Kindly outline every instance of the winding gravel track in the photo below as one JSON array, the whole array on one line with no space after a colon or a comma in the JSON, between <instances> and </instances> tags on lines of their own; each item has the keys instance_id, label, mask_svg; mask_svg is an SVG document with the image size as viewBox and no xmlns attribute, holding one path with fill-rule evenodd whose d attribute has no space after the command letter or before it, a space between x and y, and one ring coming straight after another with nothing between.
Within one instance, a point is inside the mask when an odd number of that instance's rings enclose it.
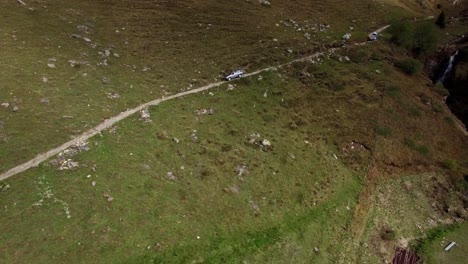
<instances>
[{"instance_id":1,"label":"winding gravel track","mask_svg":"<svg viewBox=\"0 0 468 264\"><path fill-rule=\"evenodd\" d=\"M29 161L15 167L1 174L0 175L0 182L15 175L37 166L41 163L78 143L87 141L90 138L104 130L109 128L118 122L150 106L156 106L163 102L192 94L203 92L226 83L228 81L219 81L221 82L212 83L205 86L194 89L158 99L145 103L121 113L111 118L105 120L100 124L69 141L55 148L43 153L41 153ZM346 46L342 47L336 48L331 48L326 51L313 54L306 57L293 60L287 63L262 69L243 75L243 78L256 75L260 73L287 66L293 63L306 61L317 58L324 55L346 47ZM376 30L375 32L380 32L389 27L389 24ZM354 45L365 45L370 42L355 43Z\"/></svg>"}]
</instances>

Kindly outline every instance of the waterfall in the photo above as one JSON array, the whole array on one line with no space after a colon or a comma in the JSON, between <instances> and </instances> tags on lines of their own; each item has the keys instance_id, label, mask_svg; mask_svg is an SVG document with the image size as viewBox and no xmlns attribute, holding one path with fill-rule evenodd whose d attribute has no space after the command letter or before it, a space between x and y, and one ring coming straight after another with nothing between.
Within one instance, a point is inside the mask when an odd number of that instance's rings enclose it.
<instances>
[{"instance_id":1,"label":"waterfall","mask_svg":"<svg viewBox=\"0 0 468 264\"><path fill-rule=\"evenodd\" d=\"M443 83L452 70L454 61L456 56L457 56L459 51L458 50L452 55L451 55L447 66L443 74L437 81Z\"/></svg>"}]
</instances>

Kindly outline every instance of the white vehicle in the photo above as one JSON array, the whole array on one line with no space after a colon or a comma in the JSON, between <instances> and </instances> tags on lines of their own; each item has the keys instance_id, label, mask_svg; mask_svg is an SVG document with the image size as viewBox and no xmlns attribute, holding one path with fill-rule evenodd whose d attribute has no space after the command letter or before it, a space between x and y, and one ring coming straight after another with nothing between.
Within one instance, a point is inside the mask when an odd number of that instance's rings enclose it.
<instances>
[{"instance_id":1,"label":"white vehicle","mask_svg":"<svg viewBox=\"0 0 468 264\"><path fill-rule=\"evenodd\" d=\"M242 70L236 70L234 71L227 76L225 78L226 81L229 81L236 78L240 78L246 73Z\"/></svg>"},{"instance_id":2,"label":"white vehicle","mask_svg":"<svg viewBox=\"0 0 468 264\"><path fill-rule=\"evenodd\" d=\"M378 33L376 32L371 32L373 33L369 34L368 39L370 41L376 41L378 38Z\"/></svg>"}]
</instances>

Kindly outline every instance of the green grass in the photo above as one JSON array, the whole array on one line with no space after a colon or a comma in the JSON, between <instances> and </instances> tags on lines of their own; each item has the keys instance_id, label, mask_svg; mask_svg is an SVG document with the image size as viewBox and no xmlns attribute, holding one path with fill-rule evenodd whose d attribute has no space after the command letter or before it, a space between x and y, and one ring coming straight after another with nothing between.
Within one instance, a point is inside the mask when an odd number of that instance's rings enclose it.
<instances>
[{"instance_id":1,"label":"green grass","mask_svg":"<svg viewBox=\"0 0 468 264\"><path fill-rule=\"evenodd\" d=\"M431 264L432 263L464 263L464 261L467 257L466 246L468 234L468 228L466 223L461 224L456 224L448 226L443 226L432 229L428 231L426 236L417 243L415 247L418 253L424 257L425 263ZM447 252L443 249L452 241L457 243L457 245Z\"/></svg>"},{"instance_id":2,"label":"green grass","mask_svg":"<svg viewBox=\"0 0 468 264\"><path fill-rule=\"evenodd\" d=\"M376 134L382 136L387 137L391 135L392 134L392 130L388 127L376 127L375 130Z\"/></svg>"},{"instance_id":3,"label":"green grass","mask_svg":"<svg viewBox=\"0 0 468 264\"><path fill-rule=\"evenodd\" d=\"M247 259L268 261L293 258L303 261L338 259L337 247L348 248L352 245L346 235L346 227L352 219L352 210L360 189L360 179L332 154L334 147L319 140L304 144L304 132L314 127L304 122L295 131L284 125L289 121L292 109L282 103L298 99L299 91L286 94L286 87L293 88L298 83L284 81L275 73L268 73L261 82L253 78L248 86L238 83L234 91L226 91L226 86L213 90L214 97L206 93L164 103L151 109L153 123L144 123L135 116L118 125L114 135L108 132L90 141L91 150L75 157L82 167L71 171L58 171L46 163L21 175L6 181L12 188L1 194L1 208L7 208L1 229L2 253L7 261L43 263L52 259L58 262L67 261L144 263L148 260L184 262L195 260L236 262ZM258 133L272 142L272 148L266 151L247 142L251 133ZM215 110L212 116L197 116L195 110L209 107ZM240 177L234 172L237 165L246 165L250 174ZM239 195L227 193L222 190L235 184L240 187ZM297 250L291 253L288 248L278 251L277 246L286 245L297 245ZM177 177L176 182L166 178L167 171L172 171ZM257 215L250 207L252 201L261 209ZM199 142L192 142L191 135L195 129ZM320 248L320 254L307 250L316 246ZM43 206L32 206L42 197ZM265 120L264 115L275 115L274 119ZM69 208L71 218L67 218L64 208ZM114 201L108 202L104 195L111 195ZM263 96L266 89L270 91L267 98ZM52 198L44 198L48 193L53 193ZM172 138L181 140L177 145Z\"/></svg>"},{"instance_id":4,"label":"green grass","mask_svg":"<svg viewBox=\"0 0 468 264\"><path fill-rule=\"evenodd\" d=\"M405 138L404 140L404 144L413 150L414 150L423 155L427 155L429 153L429 149L427 146L417 143L414 139L410 138Z\"/></svg>"},{"instance_id":5,"label":"green grass","mask_svg":"<svg viewBox=\"0 0 468 264\"><path fill-rule=\"evenodd\" d=\"M342 1L305 1L301 3L276 3L270 8L265 8L255 2L229 2L203 1L199 3L159 3L148 1L73 1L50 3L45 6L37 2L28 3L27 7L18 6L17 2L3 1L0 6L4 14L0 17L2 56L4 62L0 66L3 78L0 87L1 103L8 102L12 106L0 109L0 118L4 128L0 130L0 172L33 158L37 154L59 145L102 121L138 104L172 93L213 82L232 69L242 67L249 71L284 62L310 53L321 45L339 40L352 23L356 35L365 36L368 32L394 18L409 17L411 13L396 7L385 6L364 0L355 1L351 5ZM375 18L375 26L362 19L362 10L372 10L369 15ZM290 25L286 26L280 22L293 19L305 29L299 32ZM312 28L317 24L330 24L331 28L325 32L320 32ZM329 84L330 89L340 90L345 86L339 79ZM89 64L74 68L69 65L68 60L85 61ZM70 37L72 33L91 38L92 43ZM47 67L49 58L56 58L54 70ZM108 99L108 93L119 93L120 99ZM84 25L89 28L89 33L82 32L77 28ZM313 36L309 41L304 36L305 30ZM107 48L112 54L106 58L102 55ZM20 108L16 114L11 111L14 105ZM107 84L101 83L104 76L111 81ZM286 53L285 48L293 48L293 54ZM99 65L105 58L108 62L108 66ZM49 104L39 103L44 98L49 99ZM48 83L42 83L42 77L48 77Z\"/></svg>"}]
</instances>

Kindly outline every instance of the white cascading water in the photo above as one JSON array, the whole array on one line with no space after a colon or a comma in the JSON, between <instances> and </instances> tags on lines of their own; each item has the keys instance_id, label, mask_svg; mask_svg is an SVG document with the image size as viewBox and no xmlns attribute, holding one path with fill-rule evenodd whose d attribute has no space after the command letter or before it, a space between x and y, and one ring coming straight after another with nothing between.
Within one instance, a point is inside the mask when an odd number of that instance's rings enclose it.
<instances>
[{"instance_id":1,"label":"white cascading water","mask_svg":"<svg viewBox=\"0 0 468 264\"><path fill-rule=\"evenodd\" d=\"M441 82L443 83L447 77L450 72L452 71L453 65L455 58L458 54L458 50L451 56L450 57L449 62L446 69L445 70L443 74L437 81L437 82Z\"/></svg>"}]
</instances>

